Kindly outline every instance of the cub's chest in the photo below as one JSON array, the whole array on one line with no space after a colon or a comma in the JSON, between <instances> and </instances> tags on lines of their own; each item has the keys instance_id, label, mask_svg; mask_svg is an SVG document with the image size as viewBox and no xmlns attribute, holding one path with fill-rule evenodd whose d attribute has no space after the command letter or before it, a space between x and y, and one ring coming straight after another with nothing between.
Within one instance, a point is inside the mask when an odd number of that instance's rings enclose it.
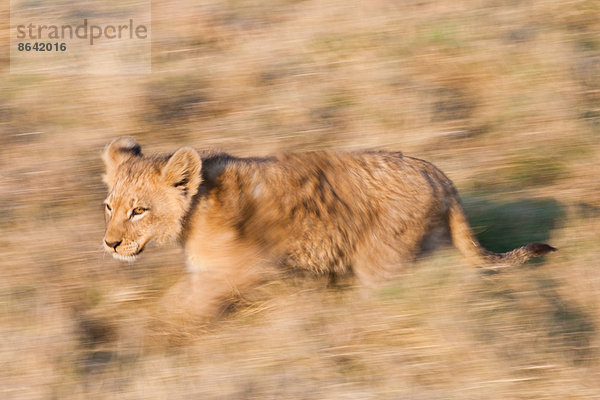
<instances>
[{"instance_id":1,"label":"cub's chest","mask_svg":"<svg viewBox=\"0 0 600 400\"><path fill-rule=\"evenodd\" d=\"M262 258L259 250L251 244L241 239L238 233L221 220L207 213L200 213L191 221L192 225L189 229L185 240L184 247L186 258L186 265L189 272L196 272L227 269L233 266L240 266L253 264L255 259Z\"/></svg>"}]
</instances>

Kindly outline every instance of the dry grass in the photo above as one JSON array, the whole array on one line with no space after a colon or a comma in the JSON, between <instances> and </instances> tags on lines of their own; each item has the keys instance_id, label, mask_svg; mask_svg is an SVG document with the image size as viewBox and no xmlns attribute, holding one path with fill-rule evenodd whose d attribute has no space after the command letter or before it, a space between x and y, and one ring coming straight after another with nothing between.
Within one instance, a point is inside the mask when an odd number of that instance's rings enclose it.
<instances>
[{"instance_id":1,"label":"dry grass","mask_svg":"<svg viewBox=\"0 0 600 400\"><path fill-rule=\"evenodd\" d=\"M600 398L600 275L598 269L600 234L600 142L600 10L597 1L375 1L215 1L159 2L153 6L153 74L142 76L3 75L0 96L0 337L0 397L4 399L471 399ZM123 134L135 135L148 150L171 150L178 146L216 147L242 155L296 149L382 147L435 161L459 186L480 239L495 250L542 239L561 249L546 261L494 276L466 267L455 250L439 251L379 290L331 289L318 280L289 280L260 287L241 308L204 327L177 326L169 342L146 354L138 350L162 296L184 272L180 249L151 250L136 265L121 264L103 254L100 244L103 232L100 152L111 137ZM8 26L2 27L0 47L7 49Z\"/></svg>"}]
</instances>

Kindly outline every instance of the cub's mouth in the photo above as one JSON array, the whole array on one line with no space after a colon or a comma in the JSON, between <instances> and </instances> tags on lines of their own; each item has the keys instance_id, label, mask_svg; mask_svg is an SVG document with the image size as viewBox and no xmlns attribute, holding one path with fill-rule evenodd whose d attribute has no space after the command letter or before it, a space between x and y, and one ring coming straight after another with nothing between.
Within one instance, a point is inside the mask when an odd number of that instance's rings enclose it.
<instances>
[{"instance_id":1,"label":"cub's mouth","mask_svg":"<svg viewBox=\"0 0 600 400\"><path fill-rule=\"evenodd\" d=\"M122 255L118 253L114 252L111 253L114 258L121 261L125 261L132 262L136 260L139 254L140 253L138 253L131 255Z\"/></svg>"},{"instance_id":2,"label":"cub's mouth","mask_svg":"<svg viewBox=\"0 0 600 400\"><path fill-rule=\"evenodd\" d=\"M145 243L141 246L135 242L131 242L126 244L120 245L115 248L105 247L105 250L109 253L116 259L121 261L125 261L132 262L136 260L138 256L142 253L145 247Z\"/></svg>"}]
</instances>

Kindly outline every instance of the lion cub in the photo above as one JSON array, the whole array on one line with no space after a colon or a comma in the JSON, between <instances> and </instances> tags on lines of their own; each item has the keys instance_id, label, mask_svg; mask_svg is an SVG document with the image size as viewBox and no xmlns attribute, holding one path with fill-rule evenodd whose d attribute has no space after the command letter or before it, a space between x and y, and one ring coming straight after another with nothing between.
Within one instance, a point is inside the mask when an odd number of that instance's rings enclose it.
<instances>
[{"instance_id":1,"label":"lion cub","mask_svg":"<svg viewBox=\"0 0 600 400\"><path fill-rule=\"evenodd\" d=\"M473 263L514 265L555 250L550 245L533 243L505 253L493 253L481 247L472 232L453 184L441 171L426 161L390 152L315 152L282 155L265 158L238 158L222 153L202 154L189 147L181 148L171 155L143 155L139 144L132 137L120 137L109 144L102 156L107 169L103 179L110 190L105 202L106 222L104 249L120 260L134 260L151 240L157 243L180 241L184 247L188 269L203 288L217 298L261 280L268 271L285 267L335 275L351 273L366 284L397 269L401 264L414 259L424 250L432 247L441 234L449 233L455 246Z\"/></svg>"}]
</instances>

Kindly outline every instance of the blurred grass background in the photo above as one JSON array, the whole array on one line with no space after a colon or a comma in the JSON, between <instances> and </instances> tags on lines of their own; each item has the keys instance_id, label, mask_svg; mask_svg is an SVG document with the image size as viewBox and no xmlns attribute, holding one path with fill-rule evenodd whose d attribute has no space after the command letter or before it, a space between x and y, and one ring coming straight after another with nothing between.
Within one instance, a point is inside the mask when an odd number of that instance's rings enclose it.
<instances>
[{"instance_id":1,"label":"blurred grass background","mask_svg":"<svg viewBox=\"0 0 600 400\"><path fill-rule=\"evenodd\" d=\"M598 272L600 248L600 3L595 0L374 1L308 0L209 0L200 2L170 0L153 4L152 74L136 76L29 75L2 74L0 97L0 398L7 399L477 399L600 399L600 276ZM182 329L186 344L145 355L137 350L149 312L184 271L180 249L152 250L132 266L103 255L102 165L98 155L111 137L133 134L147 151L172 150L179 146L215 147L240 155L259 155L286 150L384 148L431 160L457 184L478 237L489 249L500 251L532 241L546 241L561 249L547 260L489 277L467 266L455 249L443 250L423 260L388 285L364 295L353 290L328 289L320 282L295 280L268 285L253 295L251 304L203 329ZM0 53L8 66L8 25L1 29ZM4 22L9 14L7 1L0 8ZM94 10L74 1L72 9Z\"/></svg>"}]
</instances>

